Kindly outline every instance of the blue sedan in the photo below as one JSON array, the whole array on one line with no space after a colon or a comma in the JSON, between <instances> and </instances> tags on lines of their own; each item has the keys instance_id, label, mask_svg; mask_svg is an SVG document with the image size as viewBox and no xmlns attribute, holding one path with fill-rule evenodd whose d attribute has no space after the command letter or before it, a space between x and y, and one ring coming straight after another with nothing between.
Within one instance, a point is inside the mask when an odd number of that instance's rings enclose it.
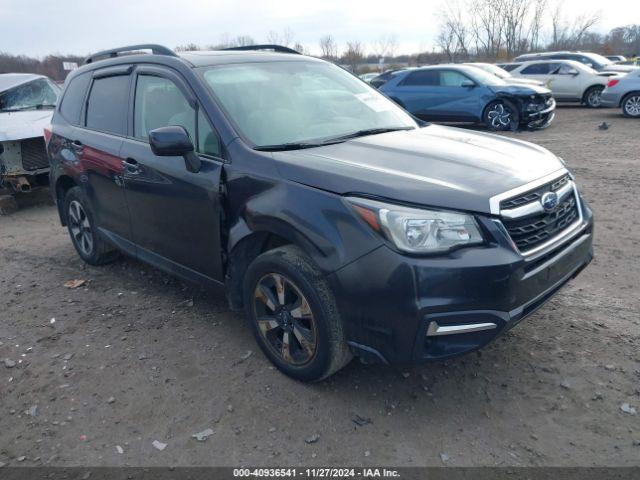
<instances>
[{"instance_id":1,"label":"blue sedan","mask_svg":"<svg viewBox=\"0 0 640 480\"><path fill-rule=\"evenodd\" d=\"M555 114L555 102L549 89L534 85L511 84L476 67L463 65L438 65L403 71L393 76L378 89L415 116L424 120L452 122L483 122L490 130L514 130L521 126L529 128L544 128L552 122Z\"/></svg>"}]
</instances>

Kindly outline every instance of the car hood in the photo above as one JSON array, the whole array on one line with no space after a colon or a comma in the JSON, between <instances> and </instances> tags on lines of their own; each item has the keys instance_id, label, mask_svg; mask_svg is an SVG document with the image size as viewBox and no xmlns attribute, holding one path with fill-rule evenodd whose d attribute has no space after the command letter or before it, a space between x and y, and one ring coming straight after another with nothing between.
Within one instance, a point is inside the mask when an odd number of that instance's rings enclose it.
<instances>
[{"instance_id":1,"label":"car hood","mask_svg":"<svg viewBox=\"0 0 640 480\"><path fill-rule=\"evenodd\" d=\"M506 85L492 86L489 88L496 93L505 93L513 95L519 95L526 96L535 94L546 95L551 94L551 91L547 88L541 85L537 84L524 84L515 82L513 83L507 83Z\"/></svg>"},{"instance_id":2,"label":"car hood","mask_svg":"<svg viewBox=\"0 0 640 480\"><path fill-rule=\"evenodd\" d=\"M43 136L43 130L50 122L54 110L28 110L30 111L8 112L0 113L0 141L10 141Z\"/></svg>"},{"instance_id":3,"label":"car hood","mask_svg":"<svg viewBox=\"0 0 640 480\"><path fill-rule=\"evenodd\" d=\"M494 196L563 169L562 161L545 149L530 143L501 136L449 127L430 125L419 129L368 136L337 144L307 149L273 153L279 172L286 179L339 194L374 196L396 202L486 213L490 213L490 198Z\"/></svg>"}]
</instances>

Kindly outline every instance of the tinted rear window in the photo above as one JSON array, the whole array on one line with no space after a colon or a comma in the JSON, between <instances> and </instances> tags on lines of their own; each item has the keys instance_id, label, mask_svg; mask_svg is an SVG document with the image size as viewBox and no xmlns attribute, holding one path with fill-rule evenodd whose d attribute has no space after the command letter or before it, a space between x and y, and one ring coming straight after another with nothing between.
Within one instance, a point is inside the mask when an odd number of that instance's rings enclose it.
<instances>
[{"instance_id":1,"label":"tinted rear window","mask_svg":"<svg viewBox=\"0 0 640 480\"><path fill-rule=\"evenodd\" d=\"M121 134L125 133L126 118L128 95L128 88L130 79L128 75L121 75L95 79L91 89L88 101L86 119L86 127L110 133Z\"/></svg>"},{"instance_id":2,"label":"tinted rear window","mask_svg":"<svg viewBox=\"0 0 640 480\"><path fill-rule=\"evenodd\" d=\"M547 63L540 63L538 64L533 64L528 66L521 71L521 74L530 75L544 75L549 73L550 71L551 64Z\"/></svg>"},{"instance_id":3,"label":"tinted rear window","mask_svg":"<svg viewBox=\"0 0 640 480\"><path fill-rule=\"evenodd\" d=\"M60 112L66 120L75 125L79 124L84 100L87 88L91 78L90 74L88 72L72 79L68 85L61 103Z\"/></svg>"},{"instance_id":4,"label":"tinted rear window","mask_svg":"<svg viewBox=\"0 0 640 480\"><path fill-rule=\"evenodd\" d=\"M440 83L440 72L437 70L424 70L410 73L401 83L402 86L438 86Z\"/></svg>"}]
</instances>

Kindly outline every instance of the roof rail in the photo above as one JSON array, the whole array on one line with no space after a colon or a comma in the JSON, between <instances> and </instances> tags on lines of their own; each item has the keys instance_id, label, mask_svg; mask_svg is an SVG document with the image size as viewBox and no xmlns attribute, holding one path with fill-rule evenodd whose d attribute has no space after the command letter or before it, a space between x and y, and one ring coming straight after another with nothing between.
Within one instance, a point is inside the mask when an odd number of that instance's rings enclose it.
<instances>
[{"instance_id":1,"label":"roof rail","mask_svg":"<svg viewBox=\"0 0 640 480\"><path fill-rule=\"evenodd\" d=\"M101 57L113 58L118 57L118 53L129 52L134 52L140 50L151 50L152 54L156 55L177 56L175 52L168 48L157 44L141 44L137 45L134 45L111 49L97 52L87 57L84 62L86 64L92 63Z\"/></svg>"},{"instance_id":2,"label":"roof rail","mask_svg":"<svg viewBox=\"0 0 640 480\"><path fill-rule=\"evenodd\" d=\"M228 47L221 50L240 51L263 50L272 50L275 52L295 54L299 54L301 53L291 48L279 45L273 44L263 44L259 45L250 45L235 47Z\"/></svg>"}]
</instances>

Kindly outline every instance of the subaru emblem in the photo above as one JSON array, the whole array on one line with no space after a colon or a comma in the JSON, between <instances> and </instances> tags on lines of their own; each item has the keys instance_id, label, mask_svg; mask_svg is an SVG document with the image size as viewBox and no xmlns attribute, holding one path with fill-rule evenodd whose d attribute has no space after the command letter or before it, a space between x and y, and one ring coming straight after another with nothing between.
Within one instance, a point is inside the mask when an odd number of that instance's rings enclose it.
<instances>
[{"instance_id":1,"label":"subaru emblem","mask_svg":"<svg viewBox=\"0 0 640 480\"><path fill-rule=\"evenodd\" d=\"M546 192L542 197L540 201L543 208L547 212L551 212L557 207L558 203L558 195L554 192Z\"/></svg>"}]
</instances>

